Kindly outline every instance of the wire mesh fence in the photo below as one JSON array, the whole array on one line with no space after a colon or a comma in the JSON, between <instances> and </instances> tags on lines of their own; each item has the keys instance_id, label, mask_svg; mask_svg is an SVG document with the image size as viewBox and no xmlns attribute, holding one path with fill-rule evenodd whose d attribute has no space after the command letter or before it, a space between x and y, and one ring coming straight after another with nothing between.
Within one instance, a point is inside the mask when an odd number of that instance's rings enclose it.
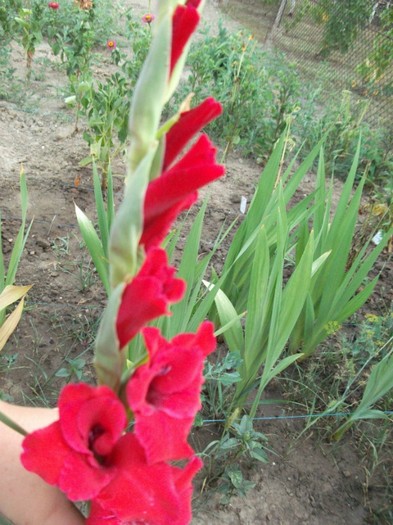
<instances>
[{"instance_id":1,"label":"wire mesh fence","mask_svg":"<svg viewBox=\"0 0 393 525\"><path fill-rule=\"evenodd\" d=\"M365 120L371 125L388 125L393 119L393 12L386 23L388 10L393 10L393 3L388 0L338 0L282 0L278 2L275 20L267 38L272 45L282 52L293 62L304 79L310 81L323 80L330 91L340 92L344 89L349 90L361 99L368 99L369 105ZM375 62L375 56L384 61L382 69Z\"/></svg>"}]
</instances>

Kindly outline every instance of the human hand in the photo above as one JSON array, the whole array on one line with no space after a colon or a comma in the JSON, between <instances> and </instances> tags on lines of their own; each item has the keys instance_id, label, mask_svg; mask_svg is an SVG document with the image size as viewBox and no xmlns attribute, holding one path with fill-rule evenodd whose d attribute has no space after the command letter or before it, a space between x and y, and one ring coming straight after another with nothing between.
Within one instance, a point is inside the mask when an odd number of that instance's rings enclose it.
<instances>
[{"instance_id":1,"label":"human hand","mask_svg":"<svg viewBox=\"0 0 393 525\"><path fill-rule=\"evenodd\" d=\"M84 525L84 518L60 490L44 482L39 476L24 469L20 461L20 456L22 449L23 436L19 434L0 421L0 514L16 525ZM35 408L14 406L0 401L0 411L29 432L47 426L58 419L58 409Z\"/></svg>"}]
</instances>

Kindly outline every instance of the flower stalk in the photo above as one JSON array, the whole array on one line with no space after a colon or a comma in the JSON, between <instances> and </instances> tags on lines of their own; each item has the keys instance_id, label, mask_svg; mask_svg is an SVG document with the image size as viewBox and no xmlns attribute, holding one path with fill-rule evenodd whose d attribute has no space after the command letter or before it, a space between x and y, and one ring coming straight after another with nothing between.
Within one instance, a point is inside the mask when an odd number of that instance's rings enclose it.
<instances>
[{"instance_id":1,"label":"flower stalk","mask_svg":"<svg viewBox=\"0 0 393 525\"><path fill-rule=\"evenodd\" d=\"M105 522L121 525L135 522L183 525L191 521L192 479L202 465L187 439L197 411L201 408L200 393L203 380L203 360L216 348L213 323L203 322L194 333L180 333L167 341L158 328L146 327L147 323L163 315L170 315L169 305L181 301L185 292L185 282L176 276L161 245L179 213L189 208L197 199L198 189L223 175L224 169L215 162L216 151L205 134L201 135L182 157L181 152L206 124L221 113L221 105L210 98L192 110L187 105L161 129L160 124L163 107L179 79L184 56L199 19L200 0L160 1L153 30L154 36L151 48L135 89L130 115L129 130L131 141L123 200L111 223L107 254L109 262L108 303L100 324L96 340L95 363L99 387L94 387L81 383L64 387L59 398L59 421L28 435L23 442L22 462L25 468L40 475L47 482L60 488L70 500L90 500L92 506L86 524L95 525ZM137 337L144 341L142 354L127 355L128 344ZM182 468L173 466L173 461L182 461ZM126 431L130 421L134 423L131 431Z\"/></svg>"}]
</instances>

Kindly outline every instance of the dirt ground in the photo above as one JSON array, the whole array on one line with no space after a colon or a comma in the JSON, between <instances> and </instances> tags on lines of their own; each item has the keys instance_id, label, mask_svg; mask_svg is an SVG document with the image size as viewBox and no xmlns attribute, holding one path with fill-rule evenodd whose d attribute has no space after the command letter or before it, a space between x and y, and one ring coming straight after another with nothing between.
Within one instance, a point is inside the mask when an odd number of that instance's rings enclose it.
<instances>
[{"instance_id":1,"label":"dirt ground","mask_svg":"<svg viewBox=\"0 0 393 525\"><path fill-rule=\"evenodd\" d=\"M0 175L3 252L9 254L20 224L19 172L22 164L26 173L29 201L28 218L33 221L16 284L33 284L20 325L0 358L0 391L5 398L16 403L55 403L59 389L67 379L59 370L65 367L79 369L75 359L84 359L83 380L94 381L91 365L94 328L105 304L105 294L84 249L75 218L74 202L93 219L95 212L91 167L79 167L78 162L89 154L88 147L79 134L73 134L72 112L65 105L58 89L67 81L65 75L47 62L51 56L49 48L43 43L36 54L31 88L34 94L29 112L14 103L0 100ZM255 464L246 474L256 485L244 496L235 496L225 505L221 504L218 494L212 493L207 499L196 496L193 524L200 525L217 520L224 524L321 525L357 525L372 523L370 510L386 503L382 497L382 489L367 490L372 485L377 488L382 482L378 479L368 479L356 443L356 436L348 434L338 446L325 443L317 433L306 434L297 442L296 437L305 425L302 421L280 420L262 421L255 427L269 438L269 464ZM244 160L235 151L226 159L226 177L212 185L202 242L207 246L214 241L223 222L229 222L239 214L240 198L244 196L250 199L262 168L251 160ZM391 269L385 269L378 295L371 300L371 311L378 310L379 300L392 298ZM218 4L208 0L204 16L212 26L221 16ZM283 416L283 405L271 403L260 416ZM24 75L24 59L20 49L14 48L14 62L20 74ZM300 190L305 194L311 192L314 178L310 174ZM136 14L145 10L145 1L132 2ZM115 190L120 198L123 180L115 178ZM115 166L115 173L124 173L124 165L119 160ZM233 29L239 28L238 22L226 18L226 23ZM267 394L275 399L283 395L279 390ZM341 185L337 181L337 195ZM198 429L194 438L198 442Z\"/></svg>"}]
</instances>

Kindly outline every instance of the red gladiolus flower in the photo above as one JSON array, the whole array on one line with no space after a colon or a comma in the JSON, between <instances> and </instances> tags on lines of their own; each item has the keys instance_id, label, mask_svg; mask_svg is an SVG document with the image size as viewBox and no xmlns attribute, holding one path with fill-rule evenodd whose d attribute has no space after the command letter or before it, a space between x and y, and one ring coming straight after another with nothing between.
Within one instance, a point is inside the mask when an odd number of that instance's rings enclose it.
<instances>
[{"instance_id":1,"label":"red gladiolus flower","mask_svg":"<svg viewBox=\"0 0 393 525\"><path fill-rule=\"evenodd\" d=\"M30 434L24 439L21 460L24 467L42 477L47 483L58 486L72 501L92 499L113 479L117 471L116 467L108 460L127 423L125 409L112 390L105 386L94 387L81 383L64 386L59 398L59 421Z\"/></svg>"},{"instance_id":2,"label":"red gladiolus flower","mask_svg":"<svg viewBox=\"0 0 393 525\"><path fill-rule=\"evenodd\" d=\"M191 510L192 478L202 465L201 459L193 457L183 470L162 462L151 465L146 464L146 456L143 448L134 434L128 433L120 439L114 451L112 459L113 463L120 466L118 473L93 501L90 515L87 521L87 525L109 524L114 525L124 525L132 523L141 523L161 525L185 525L189 523L191 518Z\"/></svg>"},{"instance_id":3,"label":"red gladiolus flower","mask_svg":"<svg viewBox=\"0 0 393 525\"><path fill-rule=\"evenodd\" d=\"M145 450L147 462L151 464L161 461L168 461L187 458L193 456L193 451L187 442L187 437L190 430L196 413L200 408L200 392L203 381L203 362L205 357L215 349L216 344L212 322L206 322L201 324L196 334L181 334L168 341L161 336L159 329L148 327L142 330L149 356L149 361L138 368L128 382L126 391L129 404L135 415L135 433Z\"/></svg>"},{"instance_id":4,"label":"red gladiolus flower","mask_svg":"<svg viewBox=\"0 0 393 525\"><path fill-rule=\"evenodd\" d=\"M106 45L108 49L113 51L114 50L116 49L117 45L116 41L112 40L108 40Z\"/></svg>"},{"instance_id":5,"label":"red gladiolus flower","mask_svg":"<svg viewBox=\"0 0 393 525\"><path fill-rule=\"evenodd\" d=\"M170 315L167 305L181 300L185 290L185 281L173 277L176 268L168 266L168 260L165 250L158 248L153 248L148 252L144 263L136 277L125 287L116 322L116 327L120 348L124 347L141 329L146 323L162 315Z\"/></svg>"},{"instance_id":6,"label":"red gladiolus flower","mask_svg":"<svg viewBox=\"0 0 393 525\"><path fill-rule=\"evenodd\" d=\"M144 227L140 242L147 251L152 247L160 244L168 232L172 223L180 213L191 206L197 199L197 189L215 180L224 174L224 167L214 163L216 150L212 145L207 136L202 135L181 160L176 163L173 167L149 183L145 197L144 208Z\"/></svg>"},{"instance_id":7,"label":"red gladiolus flower","mask_svg":"<svg viewBox=\"0 0 393 525\"><path fill-rule=\"evenodd\" d=\"M211 121L218 117L222 112L222 105L211 96L203 101L200 105L188 111L181 113L179 120L172 126L166 135L165 157L164 158L163 170L166 170L173 162L192 137Z\"/></svg>"},{"instance_id":8,"label":"red gladiolus flower","mask_svg":"<svg viewBox=\"0 0 393 525\"><path fill-rule=\"evenodd\" d=\"M186 5L192 6L196 8L196 10L199 6L201 2L201 0L187 0L185 4Z\"/></svg>"},{"instance_id":9,"label":"red gladiolus flower","mask_svg":"<svg viewBox=\"0 0 393 525\"><path fill-rule=\"evenodd\" d=\"M125 523L117 517L113 511L106 510L101 507L93 500L91 503L89 516L84 523L87 525L125 525Z\"/></svg>"},{"instance_id":10,"label":"red gladiolus flower","mask_svg":"<svg viewBox=\"0 0 393 525\"><path fill-rule=\"evenodd\" d=\"M200 20L200 16L196 8L200 3L195 0L192 2L187 2L185 6L179 5L175 10L172 21L172 46L171 50L170 73L171 74L175 66L192 34L195 30Z\"/></svg>"},{"instance_id":11,"label":"red gladiolus flower","mask_svg":"<svg viewBox=\"0 0 393 525\"><path fill-rule=\"evenodd\" d=\"M155 16L152 14L148 13L143 16L141 20L142 20L142 22L149 24L155 19Z\"/></svg>"},{"instance_id":12,"label":"red gladiolus flower","mask_svg":"<svg viewBox=\"0 0 393 525\"><path fill-rule=\"evenodd\" d=\"M59 8L59 4L55 2L49 2L48 5L48 7L55 10Z\"/></svg>"}]
</instances>

